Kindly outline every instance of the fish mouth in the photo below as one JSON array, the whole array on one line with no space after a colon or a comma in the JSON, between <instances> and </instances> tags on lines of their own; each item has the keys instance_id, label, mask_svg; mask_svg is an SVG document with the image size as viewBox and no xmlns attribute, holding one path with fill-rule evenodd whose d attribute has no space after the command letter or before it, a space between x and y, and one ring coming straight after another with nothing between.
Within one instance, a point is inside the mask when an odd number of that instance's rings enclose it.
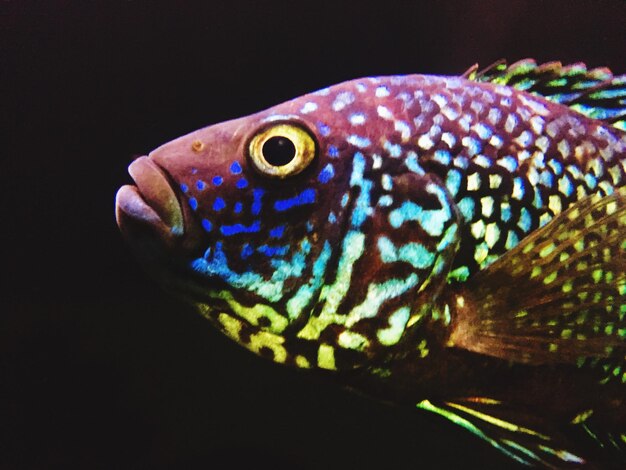
<instances>
[{"instance_id":1,"label":"fish mouth","mask_svg":"<svg viewBox=\"0 0 626 470\"><path fill-rule=\"evenodd\" d=\"M143 156L138 158L129 165L128 170L136 185L124 185L118 191L116 197L116 220L123 234L132 238L147 231L156 233L157 237L167 244L173 243L185 234L185 225L184 210L171 183L169 178L165 171L148 156Z\"/></svg>"}]
</instances>

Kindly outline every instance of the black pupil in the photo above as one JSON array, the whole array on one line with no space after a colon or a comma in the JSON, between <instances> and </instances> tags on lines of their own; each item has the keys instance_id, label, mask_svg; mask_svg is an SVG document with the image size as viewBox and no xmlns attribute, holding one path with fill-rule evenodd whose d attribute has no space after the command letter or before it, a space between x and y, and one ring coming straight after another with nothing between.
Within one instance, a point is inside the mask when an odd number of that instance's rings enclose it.
<instances>
[{"instance_id":1,"label":"black pupil","mask_svg":"<svg viewBox=\"0 0 626 470\"><path fill-rule=\"evenodd\" d=\"M291 140L282 136L274 136L267 140L263 145L263 155L265 159L270 165L277 166L284 166L293 160L296 152L295 146Z\"/></svg>"}]
</instances>

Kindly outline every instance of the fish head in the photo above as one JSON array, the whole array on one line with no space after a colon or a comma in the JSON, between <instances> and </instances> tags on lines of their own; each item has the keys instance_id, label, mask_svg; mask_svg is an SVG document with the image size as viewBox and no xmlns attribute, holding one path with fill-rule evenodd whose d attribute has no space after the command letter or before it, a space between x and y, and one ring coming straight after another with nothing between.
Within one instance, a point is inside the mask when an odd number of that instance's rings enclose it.
<instances>
[{"instance_id":1,"label":"fish head","mask_svg":"<svg viewBox=\"0 0 626 470\"><path fill-rule=\"evenodd\" d=\"M446 194L425 175L408 171L401 158L383 158L390 144L384 137L391 135L388 119L377 110L376 87L359 102L354 101L361 87L353 81L298 98L256 114L206 127L165 144L130 164L129 171L137 186L122 186L117 195L117 219L121 230L154 275L170 290L194 304L226 334L260 355L268 354L278 362L338 369L343 360L350 368L396 344L411 318L412 303L435 269L441 237L455 223ZM410 227L420 222L436 224L437 236ZM420 219L416 211L432 212L433 217ZM360 126L369 118L370 126Z\"/></svg>"}]
</instances>

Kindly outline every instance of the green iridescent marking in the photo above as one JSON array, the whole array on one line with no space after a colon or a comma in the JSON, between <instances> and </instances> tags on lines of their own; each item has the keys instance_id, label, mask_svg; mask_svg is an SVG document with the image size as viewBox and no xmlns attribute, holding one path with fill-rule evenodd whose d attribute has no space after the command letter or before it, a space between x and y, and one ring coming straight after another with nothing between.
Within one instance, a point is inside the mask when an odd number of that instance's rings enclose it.
<instances>
[{"instance_id":1,"label":"green iridescent marking","mask_svg":"<svg viewBox=\"0 0 626 470\"><path fill-rule=\"evenodd\" d=\"M474 258L477 263L483 267L484 267L482 264L486 259L489 252L489 249L486 243L487 242L482 242L475 247L475 251Z\"/></svg>"},{"instance_id":2,"label":"green iridescent marking","mask_svg":"<svg viewBox=\"0 0 626 470\"><path fill-rule=\"evenodd\" d=\"M429 354L429 350L427 346L427 341L424 339L419 343L417 348L420 353L420 358L424 358Z\"/></svg>"},{"instance_id":3,"label":"green iridescent marking","mask_svg":"<svg viewBox=\"0 0 626 470\"><path fill-rule=\"evenodd\" d=\"M274 355L273 360L280 363L284 363L288 356L287 351L283 345L285 338L282 336L270 333L266 331L258 331L257 333L250 335L248 343L244 343L244 345L253 352L259 354L264 349L268 349L272 351Z\"/></svg>"},{"instance_id":4,"label":"green iridescent marking","mask_svg":"<svg viewBox=\"0 0 626 470\"><path fill-rule=\"evenodd\" d=\"M318 351L318 359L317 357L318 367L331 370L336 369L334 353L334 348L327 344L320 344Z\"/></svg>"},{"instance_id":5,"label":"green iridescent marking","mask_svg":"<svg viewBox=\"0 0 626 470\"><path fill-rule=\"evenodd\" d=\"M307 358L301 355L297 355L295 359L296 365L301 368L310 368L311 366Z\"/></svg>"},{"instance_id":6,"label":"green iridescent marking","mask_svg":"<svg viewBox=\"0 0 626 470\"><path fill-rule=\"evenodd\" d=\"M328 260L331 254L331 250L329 242L325 241L322 251L313 266L313 274L308 283L301 286L296 294L288 301L286 306L288 314L291 319L297 318L308 304L313 296L320 288L322 284Z\"/></svg>"},{"instance_id":7,"label":"green iridescent marking","mask_svg":"<svg viewBox=\"0 0 626 470\"><path fill-rule=\"evenodd\" d=\"M462 266L460 267L455 269L448 274L448 280L450 281L451 280L459 282L465 282L469 276L470 274L469 268L466 266Z\"/></svg>"},{"instance_id":8,"label":"green iridescent marking","mask_svg":"<svg viewBox=\"0 0 626 470\"><path fill-rule=\"evenodd\" d=\"M239 334L241 330L242 326L242 322L225 313L220 313L218 316L218 321L222 326L225 333L232 339L238 342L239 340Z\"/></svg>"},{"instance_id":9,"label":"green iridescent marking","mask_svg":"<svg viewBox=\"0 0 626 470\"><path fill-rule=\"evenodd\" d=\"M325 285L322 289L320 295L320 300L325 301L323 308L319 316L310 318L308 322L298 334L298 337L313 340L318 339L320 334L326 327L332 323L341 324L345 323L345 316L336 314L339 305L343 300L350 287L353 268L356 261L363 255L365 235L363 233L355 231L351 231L347 233L342 246L342 254L337 269L337 275L335 281L332 285Z\"/></svg>"},{"instance_id":10,"label":"green iridescent marking","mask_svg":"<svg viewBox=\"0 0 626 470\"><path fill-rule=\"evenodd\" d=\"M311 249L311 244L307 237L300 242L300 248L292 257L291 261L281 260L283 259L272 260L272 265L275 269L271 279L273 283L268 283L273 289L280 285L281 292L284 285L284 281L292 277L300 277L306 266L306 258ZM263 288L259 287L259 296L263 292Z\"/></svg>"},{"instance_id":11,"label":"green iridescent marking","mask_svg":"<svg viewBox=\"0 0 626 470\"><path fill-rule=\"evenodd\" d=\"M220 291L217 297L227 302L234 313L238 316L246 320L253 325L258 326L260 318L264 318L270 321L270 323L266 328L275 333L280 333L285 329L288 324L288 320L271 307L263 304L257 304L251 307L244 306L237 302L229 291Z\"/></svg>"},{"instance_id":12,"label":"green iridescent marking","mask_svg":"<svg viewBox=\"0 0 626 470\"><path fill-rule=\"evenodd\" d=\"M389 217L389 221L392 227L397 228L401 227L405 222L412 221L416 221L430 236L440 236L443 232L444 225L451 217L451 212L442 190L434 184L426 184L426 191L437 196L443 209L433 210L428 210L424 209L419 205L411 201L404 202L401 207L390 212Z\"/></svg>"},{"instance_id":13,"label":"green iridescent marking","mask_svg":"<svg viewBox=\"0 0 626 470\"><path fill-rule=\"evenodd\" d=\"M544 258L552 253L556 248L556 246L554 242L552 242L540 250L539 255L540 257Z\"/></svg>"},{"instance_id":14,"label":"green iridescent marking","mask_svg":"<svg viewBox=\"0 0 626 470\"><path fill-rule=\"evenodd\" d=\"M494 201L493 197L489 196L485 196L480 199L481 205L481 212L483 216L487 218L491 216L493 212L494 206Z\"/></svg>"},{"instance_id":15,"label":"green iridescent marking","mask_svg":"<svg viewBox=\"0 0 626 470\"><path fill-rule=\"evenodd\" d=\"M439 243L436 248L438 252L444 251L450 244L456 240L456 237L458 228L458 224L454 223L447 229L444 235Z\"/></svg>"},{"instance_id":16,"label":"green iridescent marking","mask_svg":"<svg viewBox=\"0 0 626 470\"><path fill-rule=\"evenodd\" d=\"M378 240L378 246L381 260L385 263L390 263L399 261L403 261L408 263L415 268L420 269L424 269L432 265L436 256L426 249L422 244L416 243L408 243L402 246L398 249L389 238L382 236Z\"/></svg>"},{"instance_id":17,"label":"green iridescent marking","mask_svg":"<svg viewBox=\"0 0 626 470\"><path fill-rule=\"evenodd\" d=\"M509 250L515 247L519 243L519 239L517 235L513 230L509 230L508 234L507 235L507 239L505 243L505 247L508 251Z\"/></svg>"},{"instance_id":18,"label":"green iridescent marking","mask_svg":"<svg viewBox=\"0 0 626 470\"><path fill-rule=\"evenodd\" d=\"M404 331L410 315L410 308L406 306L398 309L389 317L389 327L384 329L378 329L377 336L380 343L387 346L395 344L399 341Z\"/></svg>"},{"instance_id":19,"label":"green iridescent marking","mask_svg":"<svg viewBox=\"0 0 626 470\"><path fill-rule=\"evenodd\" d=\"M472 220L474 216L474 212L475 204L474 200L469 196L460 200L457 204L458 207L466 222L468 222Z\"/></svg>"},{"instance_id":20,"label":"green iridescent marking","mask_svg":"<svg viewBox=\"0 0 626 470\"><path fill-rule=\"evenodd\" d=\"M500 237L500 230L495 222L487 225L485 232L485 240L489 248L493 248L498 241Z\"/></svg>"},{"instance_id":21,"label":"green iridescent marking","mask_svg":"<svg viewBox=\"0 0 626 470\"><path fill-rule=\"evenodd\" d=\"M543 281L544 284L548 284L552 283L556 279L558 275L558 271L555 271L551 273L544 278Z\"/></svg>"},{"instance_id":22,"label":"green iridescent marking","mask_svg":"<svg viewBox=\"0 0 626 470\"><path fill-rule=\"evenodd\" d=\"M346 330L339 334L338 340L338 344L343 347L349 349L358 350L360 351L366 348L369 344L369 340L364 336L358 333Z\"/></svg>"},{"instance_id":23,"label":"green iridescent marking","mask_svg":"<svg viewBox=\"0 0 626 470\"><path fill-rule=\"evenodd\" d=\"M413 273L404 279L391 279L382 283L369 283L365 300L361 304L354 307L350 312L346 321L346 325L350 327L363 318L370 318L376 316L382 304L389 299L395 298L403 294L411 288L417 285L419 280L417 274Z\"/></svg>"},{"instance_id":24,"label":"green iridescent marking","mask_svg":"<svg viewBox=\"0 0 626 470\"><path fill-rule=\"evenodd\" d=\"M592 272L592 278L596 284L602 279L603 273L602 269L597 269Z\"/></svg>"},{"instance_id":25,"label":"green iridescent marking","mask_svg":"<svg viewBox=\"0 0 626 470\"><path fill-rule=\"evenodd\" d=\"M477 240L479 240L483 238L485 234L485 225L484 221L481 219L470 225L473 237Z\"/></svg>"},{"instance_id":26,"label":"green iridescent marking","mask_svg":"<svg viewBox=\"0 0 626 470\"><path fill-rule=\"evenodd\" d=\"M227 259L221 248L216 248L212 259L198 258L192 264L193 269L211 275L215 275L223 279L233 287L246 289L257 294L271 302L275 302L281 300L284 293L284 282L291 277L299 277L306 266L306 258L311 249L311 245L307 238L300 243L300 249L293 255L291 260L273 259L272 264L275 269L271 279L267 281L260 274L251 271L241 274L232 271L228 266Z\"/></svg>"}]
</instances>

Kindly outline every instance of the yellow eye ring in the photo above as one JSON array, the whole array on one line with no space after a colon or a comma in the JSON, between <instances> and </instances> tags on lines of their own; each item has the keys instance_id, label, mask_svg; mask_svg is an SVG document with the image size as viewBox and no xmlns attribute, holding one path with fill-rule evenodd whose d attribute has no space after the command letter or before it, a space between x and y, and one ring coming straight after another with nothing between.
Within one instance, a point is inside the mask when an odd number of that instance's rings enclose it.
<instances>
[{"instance_id":1,"label":"yellow eye ring","mask_svg":"<svg viewBox=\"0 0 626 470\"><path fill-rule=\"evenodd\" d=\"M311 134L300 126L287 123L279 123L258 132L251 140L248 149L250 158L257 170L264 175L277 178L284 178L298 174L308 167L315 157L316 153L316 144Z\"/></svg>"}]
</instances>

